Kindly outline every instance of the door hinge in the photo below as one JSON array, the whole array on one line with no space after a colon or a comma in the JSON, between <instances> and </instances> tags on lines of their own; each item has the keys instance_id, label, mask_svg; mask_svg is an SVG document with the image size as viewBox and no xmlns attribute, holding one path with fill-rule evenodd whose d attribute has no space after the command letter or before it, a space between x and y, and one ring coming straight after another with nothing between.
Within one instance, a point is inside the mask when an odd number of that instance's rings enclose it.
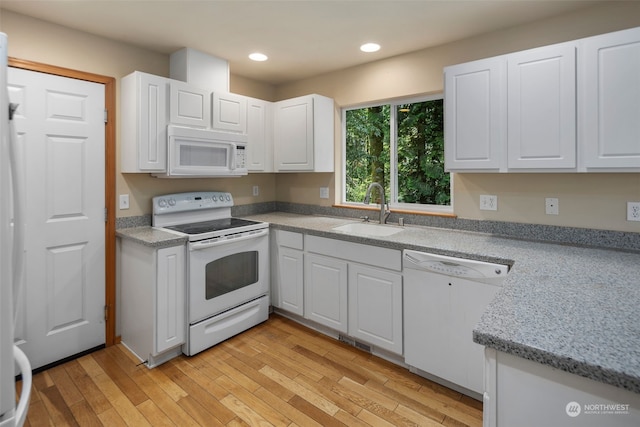
<instances>
[{"instance_id":1,"label":"door hinge","mask_svg":"<svg viewBox=\"0 0 640 427\"><path fill-rule=\"evenodd\" d=\"M104 209L104 221L105 223L108 222L108 209L106 206Z\"/></svg>"},{"instance_id":2,"label":"door hinge","mask_svg":"<svg viewBox=\"0 0 640 427\"><path fill-rule=\"evenodd\" d=\"M106 108L104 111L104 122L105 124L108 123L108 111Z\"/></svg>"},{"instance_id":3,"label":"door hinge","mask_svg":"<svg viewBox=\"0 0 640 427\"><path fill-rule=\"evenodd\" d=\"M105 322L108 321L108 305L105 305L104 308L104 318Z\"/></svg>"}]
</instances>

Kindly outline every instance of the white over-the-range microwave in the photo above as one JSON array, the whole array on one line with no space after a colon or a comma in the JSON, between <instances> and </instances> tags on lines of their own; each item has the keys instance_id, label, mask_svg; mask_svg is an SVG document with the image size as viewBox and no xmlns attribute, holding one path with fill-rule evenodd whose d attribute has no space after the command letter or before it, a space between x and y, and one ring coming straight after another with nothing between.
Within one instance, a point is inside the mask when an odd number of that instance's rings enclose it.
<instances>
[{"instance_id":1,"label":"white over-the-range microwave","mask_svg":"<svg viewBox=\"0 0 640 427\"><path fill-rule=\"evenodd\" d=\"M246 160L246 153L247 135L210 130L169 125L167 129L167 172L153 175L162 178L228 177L234 177L247 175Z\"/></svg>"}]
</instances>

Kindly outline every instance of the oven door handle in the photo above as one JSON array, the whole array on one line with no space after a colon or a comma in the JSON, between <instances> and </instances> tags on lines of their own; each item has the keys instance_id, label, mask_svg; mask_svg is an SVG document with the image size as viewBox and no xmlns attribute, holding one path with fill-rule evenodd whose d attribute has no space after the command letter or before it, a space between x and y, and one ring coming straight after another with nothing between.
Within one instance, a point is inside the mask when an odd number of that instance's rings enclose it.
<instances>
[{"instance_id":1,"label":"oven door handle","mask_svg":"<svg viewBox=\"0 0 640 427\"><path fill-rule=\"evenodd\" d=\"M189 246L190 251L201 250L213 247L216 247L251 239L255 239L260 237L267 236L269 232L268 228L264 229L242 233L239 237L231 238L228 237L224 239L211 241L195 242L191 243Z\"/></svg>"}]
</instances>

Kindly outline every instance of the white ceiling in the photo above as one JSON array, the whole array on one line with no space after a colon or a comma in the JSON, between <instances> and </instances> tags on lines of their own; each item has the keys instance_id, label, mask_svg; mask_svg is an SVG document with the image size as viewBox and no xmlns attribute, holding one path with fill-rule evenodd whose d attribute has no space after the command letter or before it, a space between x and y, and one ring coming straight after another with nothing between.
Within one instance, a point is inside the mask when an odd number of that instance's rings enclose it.
<instances>
[{"instance_id":1,"label":"white ceiling","mask_svg":"<svg viewBox=\"0 0 640 427\"><path fill-rule=\"evenodd\" d=\"M293 0L285 1L263 0L74 0L1 0L0 6L4 9L166 54L184 47L190 47L228 60L232 73L275 84L296 80L445 43L575 10L599 2L571 0L509 0L495 1L473 0L469 1L447 0ZM366 54L359 51L360 44L372 41L382 44L382 49L378 53ZM256 63L246 57L253 51L263 52L271 58L266 62Z\"/></svg>"}]
</instances>

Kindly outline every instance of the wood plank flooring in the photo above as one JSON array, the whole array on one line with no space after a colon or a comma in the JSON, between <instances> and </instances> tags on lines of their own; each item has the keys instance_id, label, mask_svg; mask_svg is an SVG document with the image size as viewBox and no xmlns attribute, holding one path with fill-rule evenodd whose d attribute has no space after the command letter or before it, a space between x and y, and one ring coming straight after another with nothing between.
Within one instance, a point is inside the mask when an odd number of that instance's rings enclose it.
<instances>
[{"instance_id":1,"label":"wood plank flooring","mask_svg":"<svg viewBox=\"0 0 640 427\"><path fill-rule=\"evenodd\" d=\"M482 403L429 381L393 364L318 333L278 315L272 315L268 321L193 357L182 356L151 370L138 364L138 360L122 345L112 346L35 375L27 426L311 426L482 426Z\"/></svg>"}]
</instances>

